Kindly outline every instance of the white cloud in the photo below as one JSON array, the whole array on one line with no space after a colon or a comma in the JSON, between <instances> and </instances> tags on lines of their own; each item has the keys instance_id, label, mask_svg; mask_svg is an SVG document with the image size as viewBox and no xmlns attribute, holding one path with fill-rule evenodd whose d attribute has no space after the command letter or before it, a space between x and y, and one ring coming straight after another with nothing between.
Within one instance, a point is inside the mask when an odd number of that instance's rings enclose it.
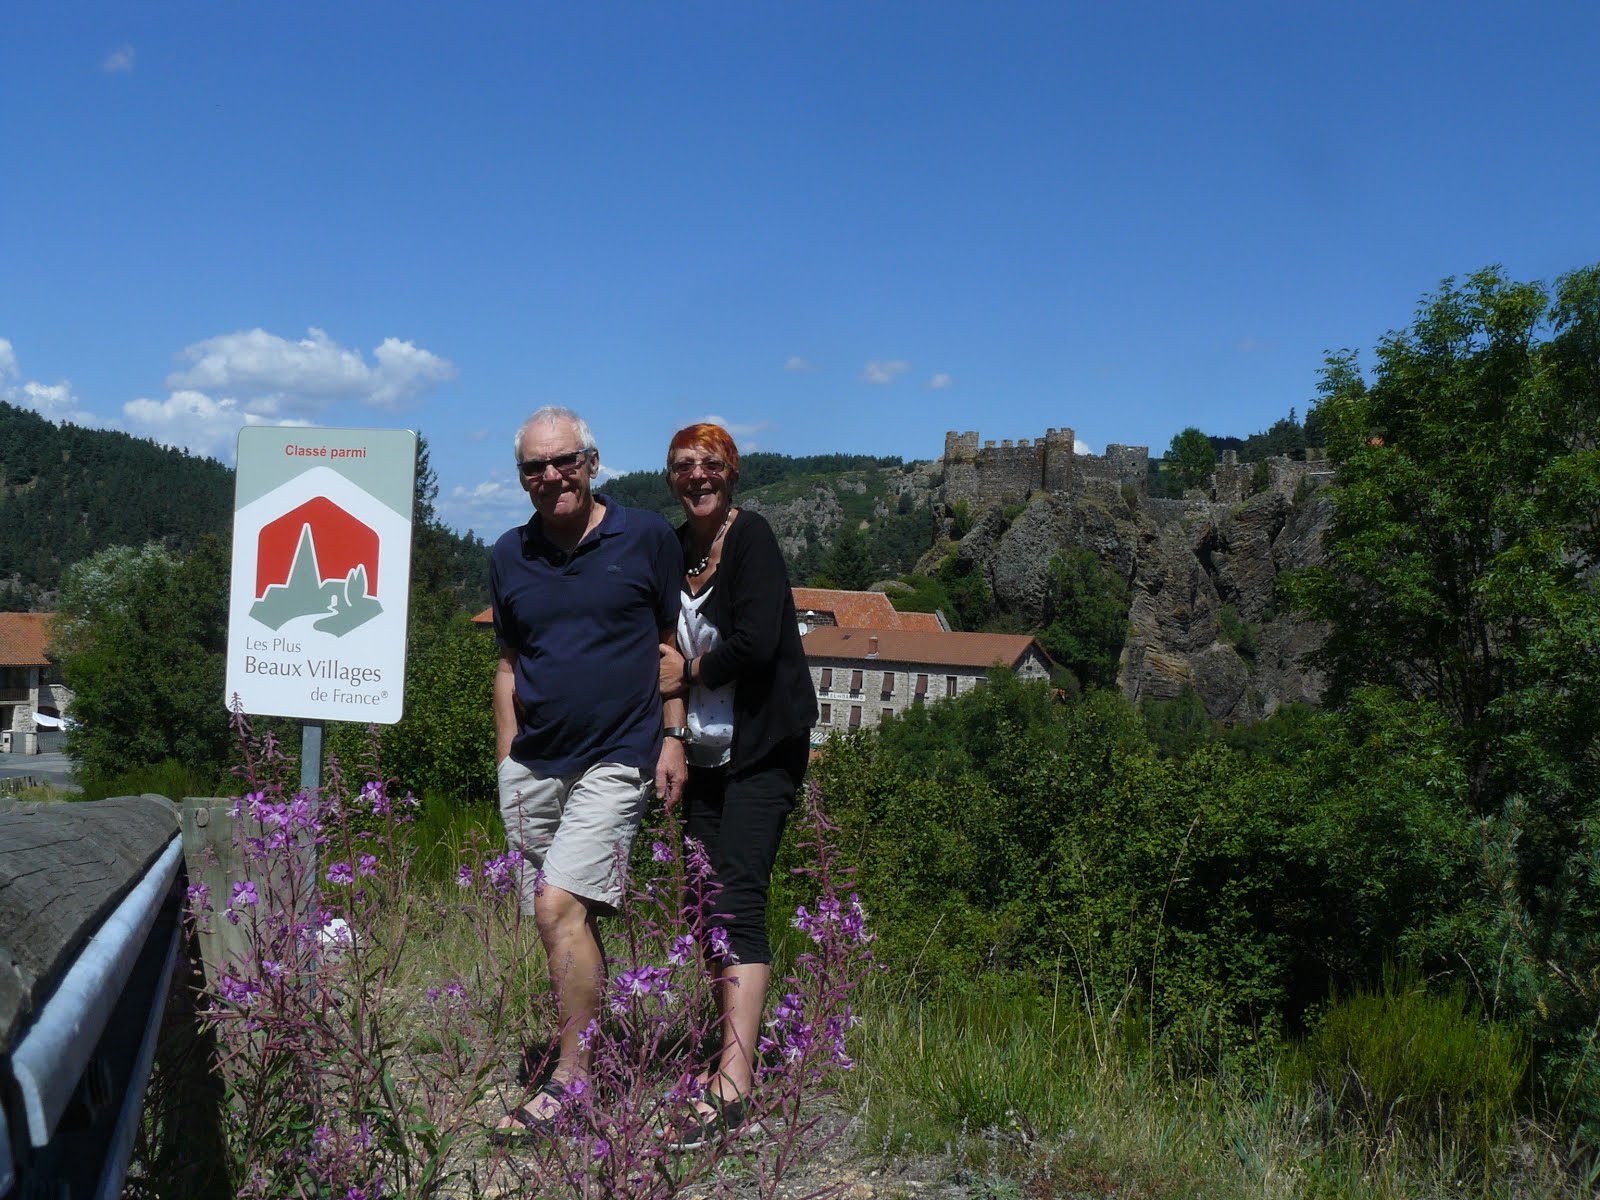
<instances>
[{"instance_id":1,"label":"white cloud","mask_svg":"<svg viewBox=\"0 0 1600 1200\"><path fill-rule=\"evenodd\" d=\"M407 404L438 383L454 378L457 373L453 363L408 341L388 337L374 350L375 366L368 363L360 352L339 346L323 330L312 327L305 338L292 342L259 328L212 337L184 348L181 355L193 365L169 375L165 384L175 391L222 392L241 397L246 410L268 416L286 412L314 415L336 400L356 399L378 408L391 409Z\"/></svg>"},{"instance_id":2,"label":"white cloud","mask_svg":"<svg viewBox=\"0 0 1600 1200\"><path fill-rule=\"evenodd\" d=\"M1075 439L1074 444L1074 452L1079 455L1090 455L1095 453L1088 444L1080 439Z\"/></svg>"},{"instance_id":3,"label":"white cloud","mask_svg":"<svg viewBox=\"0 0 1600 1200\"><path fill-rule=\"evenodd\" d=\"M814 365L801 356L791 356L786 359L783 370L791 372L807 372L817 370Z\"/></svg>"},{"instance_id":4,"label":"white cloud","mask_svg":"<svg viewBox=\"0 0 1600 1200\"><path fill-rule=\"evenodd\" d=\"M130 431L149 437L165 445L184 448L198 454L214 456L227 461L232 459L238 432L244 425L277 424L304 427L313 423L302 419L279 420L247 410L234 398L213 399L199 390L179 389L161 401L141 398L125 403L123 412Z\"/></svg>"},{"instance_id":5,"label":"white cloud","mask_svg":"<svg viewBox=\"0 0 1600 1200\"><path fill-rule=\"evenodd\" d=\"M947 373L937 373L929 379L928 387L932 390L940 390L952 387L954 383L953 377Z\"/></svg>"},{"instance_id":6,"label":"white cloud","mask_svg":"<svg viewBox=\"0 0 1600 1200\"><path fill-rule=\"evenodd\" d=\"M873 360L866 363L860 378L865 382L877 385L886 385L892 383L895 378L911 369L911 363L901 360Z\"/></svg>"},{"instance_id":7,"label":"white cloud","mask_svg":"<svg viewBox=\"0 0 1600 1200\"><path fill-rule=\"evenodd\" d=\"M1248 336L1235 343L1235 348L1238 352L1246 354L1270 350L1270 344L1259 341L1252 336Z\"/></svg>"},{"instance_id":8,"label":"white cloud","mask_svg":"<svg viewBox=\"0 0 1600 1200\"><path fill-rule=\"evenodd\" d=\"M35 381L21 381L21 372L13 346L9 339L0 338L0 398L19 407L31 409L56 424L71 423L86 426L102 426L110 424L83 408L80 400L73 391L70 382L64 380L54 384L45 384Z\"/></svg>"},{"instance_id":9,"label":"white cloud","mask_svg":"<svg viewBox=\"0 0 1600 1200\"><path fill-rule=\"evenodd\" d=\"M136 53L135 48L130 44L123 44L109 53L101 63L101 71L108 73L125 73L130 72L134 69Z\"/></svg>"},{"instance_id":10,"label":"white cloud","mask_svg":"<svg viewBox=\"0 0 1600 1200\"><path fill-rule=\"evenodd\" d=\"M504 530L526 521L532 510L529 497L516 480L495 472L489 479L471 488L459 485L453 488L437 502L438 514L449 524L460 529L471 528L491 543Z\"/></svg>"},{"instance_id":11,"label":"white cloud","mask_svg":"<svg viewBox=\"0 0 1600 1200\"><path fill-rule=\"evenodd\" d=\"M707 423L719 425L733 437L740 452L745 453L759 449L758 437L772 427L768 421L747 422L733 421L716 414L707 414L696 418L695 423Z\"/></svg>"}]
</instances>

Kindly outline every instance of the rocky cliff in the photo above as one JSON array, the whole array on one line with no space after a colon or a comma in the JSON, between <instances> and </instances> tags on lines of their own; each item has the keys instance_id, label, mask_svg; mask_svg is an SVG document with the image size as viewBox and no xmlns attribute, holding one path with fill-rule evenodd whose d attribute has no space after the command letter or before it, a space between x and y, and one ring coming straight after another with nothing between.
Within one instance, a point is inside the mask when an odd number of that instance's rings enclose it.
<instances>
[{"instance_id":1,"label":"rocky cliff","mask_svg":"<svg viewBox=\"0 0 1600 1200\"><path fill-rule=\"evenodd\" d=\"M1032 628L1044 625L1049 561L1056 552L1076 545L1087 548L1130 583L1129 633L1119 668L1119 685L1130 700L1176 697L1186 685L1193 688L1214 718L1232 722L1259 719L1289 701L1318 702L1325 683L1303 658L1320 640L1320 630L1277 612L1275 586L1282 572L1321 561L1321 535L1331 513L1324 494L1316 489L1296 498L1273 490L1234 505L1214 504L1195 495L1185 501L1157 500L1112 484L1088 483L1064 495L1036 494L1013 519L1001 507L985 510L955 550L983 570L998 606Z\"/></svg>"}]
</instances>

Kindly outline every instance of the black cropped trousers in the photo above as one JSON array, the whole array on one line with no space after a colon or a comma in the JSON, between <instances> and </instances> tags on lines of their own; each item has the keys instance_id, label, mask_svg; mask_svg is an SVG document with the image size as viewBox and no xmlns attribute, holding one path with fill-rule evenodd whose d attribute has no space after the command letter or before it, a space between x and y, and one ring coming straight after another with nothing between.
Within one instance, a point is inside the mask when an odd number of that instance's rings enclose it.
<instances>
[{"instance_id":1,"label":"black cropped trousers","mask_svg":"<svg viewBox=\"0 0 1600 1200\"><path fill-rule=\"evenodd\" d=\"M720 892L710 906L715 914L710 924L723 927L739 963L770 964L772 956L767 931L767 901L772 869L809 757L808 737L803 734L782 741L760 760L734 774L725 767L707 768L691 766L684 795L685 833L704 844Z\"/></svg>"}]
</instances>

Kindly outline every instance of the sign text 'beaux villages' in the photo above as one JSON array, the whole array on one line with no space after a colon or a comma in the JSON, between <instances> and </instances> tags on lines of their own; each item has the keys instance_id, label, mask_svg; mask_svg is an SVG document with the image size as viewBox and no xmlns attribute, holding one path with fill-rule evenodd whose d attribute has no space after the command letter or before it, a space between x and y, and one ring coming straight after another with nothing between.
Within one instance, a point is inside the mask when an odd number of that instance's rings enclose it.
<instances>
[{"instance_id":1,"label":"sign text 'beaux villages'","mask_svg":"<svg viewBox=\"0 0 1600 1200\"><path fill-rule=\"evenodd\" d=\"M399 721L402 709L416 435L402 430L247 427L239 438L225 703L232 705L236 696L247 714L385 723Z\"/></svg>"}]
</instances>

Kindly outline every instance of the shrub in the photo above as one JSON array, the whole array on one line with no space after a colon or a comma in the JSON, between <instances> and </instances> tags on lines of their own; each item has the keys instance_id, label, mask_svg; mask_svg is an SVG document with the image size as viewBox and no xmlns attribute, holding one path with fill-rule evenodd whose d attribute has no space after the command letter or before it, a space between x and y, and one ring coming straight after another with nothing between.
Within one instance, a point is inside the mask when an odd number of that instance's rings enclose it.
<instances>
[{"instance_id":1,"label":"shrub","mask_svg":"<svg viewBox=\"0 0 1600 1200\"><path fill-rule=\"evenodd\" d=\"M1222 640L1232 644L1238 653L1244 658L1254 662L1258 649L1256 628L1242 617L1234 605L1223 605L1219 613L1219 624Z\"/></svg>"},{"instance_id":2,"label":"shrub","mask_svg":"<svg viewBox=\"0 0 1600 1200\"><path fill-rule=\"evenodd\" d=\"M1300 1058L1291 1060L1291 1072L1303 1075L1336 1099L1342 1110L1380 1132L1396 1123L1486 1142L1509 1120L1530 1065L1527 1040L1508 1024L1483 1018L1460 983L1443 994L1432 994L1413 968L1386 967L1381 988L1334 999L1304 1043Z\"/></svg>"}]
</instances>

